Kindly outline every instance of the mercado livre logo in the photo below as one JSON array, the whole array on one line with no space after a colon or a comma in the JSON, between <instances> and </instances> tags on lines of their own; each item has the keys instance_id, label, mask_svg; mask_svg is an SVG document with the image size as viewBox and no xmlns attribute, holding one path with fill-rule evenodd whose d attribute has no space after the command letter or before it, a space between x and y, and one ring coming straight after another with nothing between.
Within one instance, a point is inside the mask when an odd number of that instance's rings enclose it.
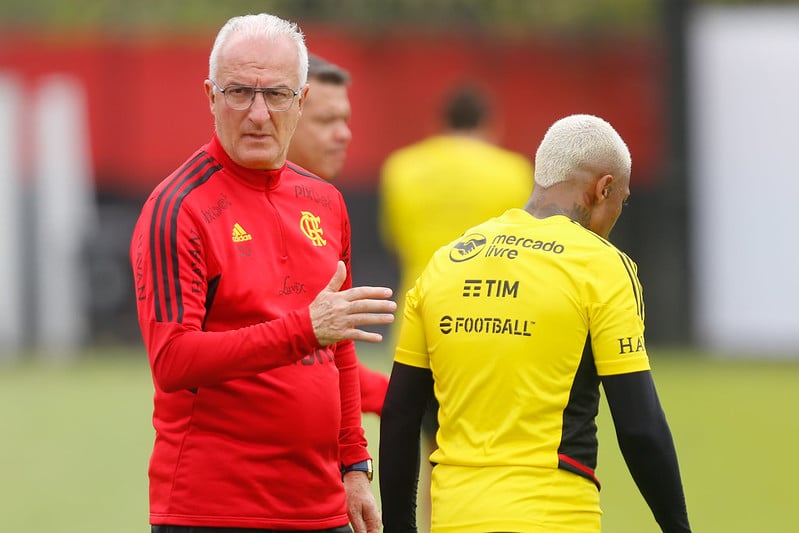
<instances>
[{"instance_id":1,"label":"mercado livre logo","mask_svg":"<svg viewBox=\"0 0 799 533\"><path fill-rule=\"evenodd\" d=\"M477 233L473 233L465 236L456 242L450 250L449 256L452 262L462 262L473 258L480 254L483 248L486 246L487 240L484 235Z\"/></svg>"}]
</instances>

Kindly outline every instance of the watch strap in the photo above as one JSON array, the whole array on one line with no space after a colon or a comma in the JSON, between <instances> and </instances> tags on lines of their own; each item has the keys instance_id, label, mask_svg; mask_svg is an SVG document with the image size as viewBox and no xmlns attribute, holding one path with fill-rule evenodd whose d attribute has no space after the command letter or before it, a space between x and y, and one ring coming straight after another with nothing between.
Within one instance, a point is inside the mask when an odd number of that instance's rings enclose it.
<instances>
[{"instance_id":1,"label":"watch strap","mask_svg":"<svg viewBox=\"0 0 799 533\"><path fill-rule=\"evenodd\" d=\"M367 478L371 481L373 476L373 464L372 459L369 459L346 466L342 467L341 471L342 475L348 472L355 471L359 471L363 472L367 474Z\"/></svg>"}]
</instances>

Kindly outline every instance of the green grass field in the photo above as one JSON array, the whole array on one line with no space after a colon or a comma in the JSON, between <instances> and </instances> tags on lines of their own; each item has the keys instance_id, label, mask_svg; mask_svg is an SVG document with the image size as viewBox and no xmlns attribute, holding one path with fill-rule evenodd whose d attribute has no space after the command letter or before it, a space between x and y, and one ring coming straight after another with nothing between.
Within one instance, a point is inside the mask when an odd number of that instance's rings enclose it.
<instances>
[{"instance_id":1,"label":"green grass field","mask_svg":"<svg viewBox=\"0 0 799 533\"><path fill-rule=\"evenodd\" d=\"M24 533L140 533L148 531L146 471L152 436L150 421L151 383L145 357L141 349L98 349L72 365L35 363L0 365L0 518L3 530ZM799 417L794 411L799 405L799 362L725 360L650 348L655 377L678 449L693 531L714 533L797 532L795 515L799 500L795 479L799 478ZM600 415L600 458L598 474L603 484L602 499L605 533L641 533L659 530L627 472L618 450L605 404ZM360 350L362 359L373 368L389 370L389 355L367 345ZM368 414L364 421L373 454L377 453L378 418Z\"/></svg>"}]
</instances>

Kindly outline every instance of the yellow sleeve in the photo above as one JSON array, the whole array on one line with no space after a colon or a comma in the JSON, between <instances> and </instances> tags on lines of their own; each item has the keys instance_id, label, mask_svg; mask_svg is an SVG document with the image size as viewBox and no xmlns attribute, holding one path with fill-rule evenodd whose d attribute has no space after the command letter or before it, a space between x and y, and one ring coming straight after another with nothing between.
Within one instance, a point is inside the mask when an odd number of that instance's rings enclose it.
<instances>
[{"instance_id":1,"label":"yellow sleeve","mask_svg":"<svg viewBox=\"0 0 799 533\"><path fill-rule=\"evenodd\" d=\"M420 313L418 285L408 291L405 301L402 323L394 359L397 362L408 365L423 368L430 368L430 363L425 333L423 318Z\"/></svg>"},{"instance_id":2,"label":"yellow sleeve","mask_svg":"<svg viewBox=\"0 0 799 533\"><path fill-rule=\"evenodd\" d=\"M614 248L612 253L606 254L603 265L597 265L596 291L589 310L591 343L598 375L612 375L646 370L650 369L644 338L644 309L642 288L637 276L637 265L623 253Z\"/></svg>"}]
</instances>

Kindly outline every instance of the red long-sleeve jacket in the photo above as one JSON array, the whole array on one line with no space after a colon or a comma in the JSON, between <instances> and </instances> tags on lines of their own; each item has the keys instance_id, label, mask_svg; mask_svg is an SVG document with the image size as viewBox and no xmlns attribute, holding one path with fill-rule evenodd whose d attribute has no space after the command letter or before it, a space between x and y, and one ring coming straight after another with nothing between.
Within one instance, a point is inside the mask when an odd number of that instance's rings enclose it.
<instances>
[{"instance_id":1,"label":"red long-sleeve jacket","mask_svg":"<svg viewBox=\"0 0 799 533\"><path fill-rule=\"evenodd\" d=\"M362 426L355 349L351 340L328 347L318 347L307 306L333 275L338 259L346 263L348 275L343 288L350 287L350 226L344 201L336 188L290 164L278 170L256 171L237 166L226 154L215 137L155 189L142 209L131 243L139 321L151 366L155 388L153 422L156 434L150 465L150 519L152 524L283 529L323 529L348 523L340 466L369 458Z\"/></svg>"}]
</instances>

